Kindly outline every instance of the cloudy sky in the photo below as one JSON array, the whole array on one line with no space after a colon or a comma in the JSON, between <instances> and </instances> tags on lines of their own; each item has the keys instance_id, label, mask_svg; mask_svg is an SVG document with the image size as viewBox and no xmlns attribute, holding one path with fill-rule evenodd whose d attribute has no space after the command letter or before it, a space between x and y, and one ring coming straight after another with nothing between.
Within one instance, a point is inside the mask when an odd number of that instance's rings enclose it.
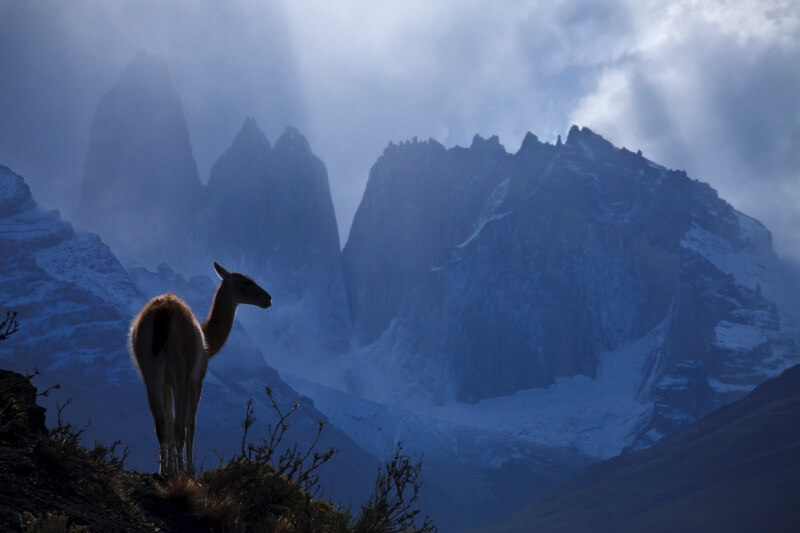
<instances>
[{"instance_id":1,"label":"cloudy sky","mask_svg":"<svg viewBox=\"0 0 800 533\"><path fill-rule=\"evenodd\" d=\"M451 0L427 1L313 0L258 1L113 1L0 0L0 159L26 177L41 203L70 214L75 207L92 116L101 95L117 81L127 61L141 48L165 58L183 102L199 172L203 181L246 117L252 114L273 141L288 124L298 127L327 165L343 243L366 182L369 168L390 140L433 137L448 146L469 144L473 134L498 135L508 151L516 151L526 130L550 141L574 124L589 127L618 145L643 150L644 156L708 182L737 208L762 220L773 232L779 252L800 262L800 3L792 0L667 2L663 1Z\"/></svg>"}]
</instances>

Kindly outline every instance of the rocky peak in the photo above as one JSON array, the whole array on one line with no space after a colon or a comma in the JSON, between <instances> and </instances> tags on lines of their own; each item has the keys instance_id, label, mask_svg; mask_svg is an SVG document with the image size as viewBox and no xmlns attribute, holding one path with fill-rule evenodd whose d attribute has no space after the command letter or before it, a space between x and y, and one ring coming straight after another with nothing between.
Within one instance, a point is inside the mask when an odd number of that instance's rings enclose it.
<instances>
[{"instance_id":1,"label":"rocky peak","mask_svg":"<svg viewBox=\"0 0 800 533\"><path fill-rule=\"evenodd\" d=\"M505 148L500 144L498 135L493 135L485 139L476 134L473 138L470 148L470 151L476 154L506 153Z\"/></svg>"},{"instance_id":2,"label":"rocky peak","mask_svg":"<svg viewBox=\"0 0 800 533\"><path fill-rule=\"evenodd\" d=\"M258 126L255 117L247 117L242 127L235 137L230 149L239 150L245 150L254 148L270 150L271 146L263 131Z\"/></svg>"},{"instance_id":3,"label":"rocky peak","mask_svg":"<svg viewBox=\"0 0 800 533\"><path fill-rule=\"evenodd\" d=\"M119 82L118 87L138 90L159 91L170 89L174 90L173 83L166 64L160 57L148 53L144 51L138 51L134 57L127 66Z\"/></svg>"},{"instance_id":4,"label":"rocky peak","mask_svg":"<svg viewBox=\"0 0 800 533\"><path fill-rule=\"evenodd\" d=\"M275 144L275 150L280 153L291 154L306 156L313 156L310 146L306 138L294 127L288 125Z\"/></svg>"},{"instance_id":5,"label":"rocky peak","mask_svg":"<svg viewBox=\"0 0 800 533\"><path fill-rule=\"evenodd\" d=\"M553 151L553 145L546 143L540 142L536 135L528 132L525 136L519 149L513 157L528 167L532 163L536 161L544 161L548 159L546 155L552 155Z\"/></svg>"},{"instance_id":6,"label":"rocky peak","mask_svg":"<svg viewBox=\"0 0 800 533\"><path fill-rule=\"evenodd\" d=\"M523 153L527 151L533 150L541 144L539 141L537 136L529 131L524 137L520 148L517 153Z\"/></svg>"},{"instance_id":7,"label":"rocky peak","mask_svg":"<svg viewBox=\"0 0 800 533\"><path fill-rule=\"evenodd\" d=\"M180 98L172 84L166 65L156 57L141 53L131 61L118 83L103 96L98 106L92 126L81 191L81 200L74 219L78 224L96 232L119 254L131 257L152 266L165 260L179 268L185 268L194 254L192 247L195 215L202 202L202 189L190 144L187 127Z\"/></svg>"},{"instance_id":8,"label":"rocky peak","mask_svg":"<svg viewBox=\"0 0 800 533\"><path fill-rule=\"evenodd\" d=\"M576 125L572 125L569 131L567 139L566 146L570 148L583 151L585 155L591 155L597 153L608 153L617 150L612 144L601 136L595 133L587 127L580 128Z\"/></svg>"}]
</instances>

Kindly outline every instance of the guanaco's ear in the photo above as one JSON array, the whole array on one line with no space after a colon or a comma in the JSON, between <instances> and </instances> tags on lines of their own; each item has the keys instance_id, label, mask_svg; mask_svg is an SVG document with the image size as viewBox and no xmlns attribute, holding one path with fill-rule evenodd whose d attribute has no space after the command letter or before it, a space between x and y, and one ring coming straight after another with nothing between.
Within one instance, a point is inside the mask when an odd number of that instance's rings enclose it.
<instances>
[{"instance_id":1,"label":"guanaco's ear","mask_svg":"<svg viewBox=\"0 0 800 533\"><path fill-rule=\"evenodd\" d=\"M213 265L220 279L223 279L229 275L229 272L226 270L220 265L215 261L214 260Z\"/></svg>"}]
</instances>

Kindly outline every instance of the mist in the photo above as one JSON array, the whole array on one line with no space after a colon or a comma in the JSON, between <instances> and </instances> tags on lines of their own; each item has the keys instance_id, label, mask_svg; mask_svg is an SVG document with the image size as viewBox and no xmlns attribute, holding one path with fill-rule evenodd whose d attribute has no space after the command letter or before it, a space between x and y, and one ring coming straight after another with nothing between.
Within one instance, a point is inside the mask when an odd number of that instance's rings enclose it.
<instances>
[{"instance_id":1,"label":"mist","mask_svg":"<svg viewBox=\"0 0 800 533\"><path fill-rule=\"evenodd\" d=\"M273 141L288 124L306 134L313 150L326 163L343 246L371 167L389 141L431 137L448 146L468 144L474 134L497 135L509 151L515 151L527 130L552 141L573 123L592 128L616 144L645 151L645 156L711 184L735 207L762 220L773 233L779 254L800 260L797 172L800 125L795 96L800 90L800 9L792 1L668 4L653 2L510 2L500 8L481 2L248 2L81 2L4 2L0 9L0 44L6 52L0 59L3 83L0 88L0 159L27 177L42 204L70 215L75 210L93 113L101 95L118 80L126 63L141 49L164 59L182 100L201 181L207 181L211 166L227 147L245 118L252 115Z\"/></svg>"}]
</instances>

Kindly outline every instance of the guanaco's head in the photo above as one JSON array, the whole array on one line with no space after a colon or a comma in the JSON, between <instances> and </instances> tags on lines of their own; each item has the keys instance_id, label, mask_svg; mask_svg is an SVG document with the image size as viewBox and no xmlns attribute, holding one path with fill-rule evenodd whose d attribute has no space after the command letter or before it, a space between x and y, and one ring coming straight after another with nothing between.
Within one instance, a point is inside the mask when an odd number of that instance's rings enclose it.
<instances>
[{"instance_id":1,"label":"guanaco's head","mask_svg":"<svg viewBox=\"0 0 800 533\"><path fill-rule=\"evenodd\" d=\"M267 308L271 305L272 301L271 295L248 277L239 273L231 273L226 270L215 261L213 264L216 271L223 283L228 283L233 290L233 297L237 303L253 305L263 308Z\"/></svg>"}]
</instances>

